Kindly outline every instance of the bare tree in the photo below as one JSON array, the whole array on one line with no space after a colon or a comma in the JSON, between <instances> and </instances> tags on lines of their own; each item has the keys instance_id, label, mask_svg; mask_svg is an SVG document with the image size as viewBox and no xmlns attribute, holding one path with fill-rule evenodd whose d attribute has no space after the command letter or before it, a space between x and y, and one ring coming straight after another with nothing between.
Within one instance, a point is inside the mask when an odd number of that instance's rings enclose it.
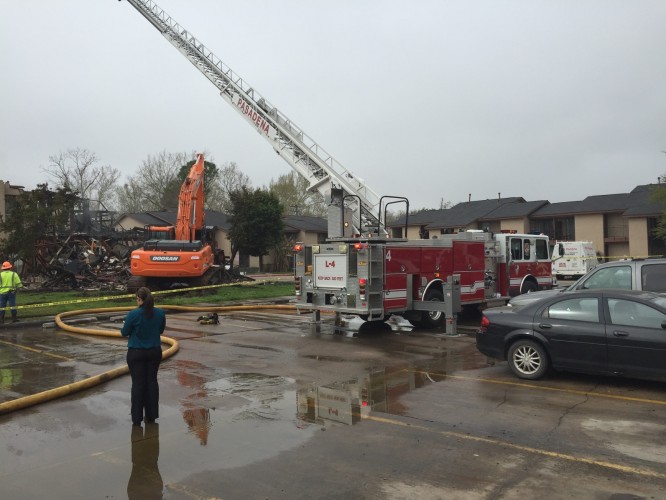
<instances>
[{"instance_id":1,"label":"bare tree","mask_svg":"<svg viewBox=\"0 0 666 500\"><path fill-rule=\"evenodd\" d=\"M155 155L148 155L139 168L137 174L130 176L126 184L117 191L122 210L126 212L156 210L167 208L175 208L178 202L174 200L174 192L177 193L180 186L178 175L181 168L192 158L194 154L184 153L170 153L163 151Z\"/></svg>"},{"instance_id":2,"label":"bare tree","mask_svg":"<svg viewBox=\"0 0 666 500\"><path fill-rule=\"evenodd\" d=\"M244 188L251 189L252 185L248 176L240 170L235 162L226 162L219 170L219 174L214 182L214 188L209 191L209 195L206 201L206 206L211 209L220 211L229 214L232 212L232 204L230 200L230 194L241 190Z\"/></svg>"},{"instance_id":3,"label":"bare tree","mask_svg":"<svg viewBox=\"0 0 666 500\"><path fill-rule=\"evenodd\" d=\"M135 177L130 177L127 182L117 188L116 196L118 201L118 211L122 213L134 213L142 211L144 207L143 194L143 188Z\"/></svg>"},{"instance_id":4,"label":"bare tree","mask_svg":"<svg viewBox=\"0 0 666 500\"><path fill-rule=\"evenodd\" d=\"M113 207L115 192L114 187L120 177L120 171L107 165L99 165L99 160L94 153L84 148L75 148L49 157L50 165L42 169L54 182L56 187L69 189L78 193L79 197L95 201L106 207Z\"/></svg>"}]
</instances>

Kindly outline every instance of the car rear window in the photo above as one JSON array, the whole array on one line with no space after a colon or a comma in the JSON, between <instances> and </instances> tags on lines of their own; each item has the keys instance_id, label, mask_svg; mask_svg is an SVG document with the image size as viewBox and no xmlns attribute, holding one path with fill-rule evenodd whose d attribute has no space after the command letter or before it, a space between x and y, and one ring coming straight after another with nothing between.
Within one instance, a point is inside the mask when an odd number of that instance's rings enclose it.
<instances>
[{"instance_id":1,"label":"car rear window","mask_svg":"<svg viewBox=\"0 0 666 500\"><path fill-rule=\"evenodd\" d=\"M642 290L656 292L666 292L666 264L644 264L641 268L641 276Z\"/></svg>"}]
</instances>

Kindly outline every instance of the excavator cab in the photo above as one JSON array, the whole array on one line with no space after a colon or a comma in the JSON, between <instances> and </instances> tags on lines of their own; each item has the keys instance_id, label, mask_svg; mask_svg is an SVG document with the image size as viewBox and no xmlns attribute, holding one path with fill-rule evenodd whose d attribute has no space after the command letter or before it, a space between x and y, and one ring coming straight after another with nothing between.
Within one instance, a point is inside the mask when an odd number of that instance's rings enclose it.
<instances>
[{"instance_id":1,"label":"excavator cab","mask_svg":"<svg viewBox=\"0 0 666 500\"><path fill-rule=\"evenodd\" d=\"M147 231L147 240L175 240L175 226L145 226L145 230Z\"/></svg>"}]
</instances>

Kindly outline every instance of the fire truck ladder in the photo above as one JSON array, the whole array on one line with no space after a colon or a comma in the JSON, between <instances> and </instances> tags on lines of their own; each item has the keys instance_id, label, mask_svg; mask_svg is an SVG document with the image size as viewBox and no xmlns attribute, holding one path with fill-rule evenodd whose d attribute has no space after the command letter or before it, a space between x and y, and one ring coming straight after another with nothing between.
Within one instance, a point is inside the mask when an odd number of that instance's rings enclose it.
<instances>
[{"instance_id":1,"label":"fire truck ladder","mask_svg":"<svg viewBox=\"0 0 666 500\"><path fill-rule=\"evenodd\" d=\"M278 154L290 164L292 168L309 181L309 190L319 192L327 199L335 198L340 204L344 198L344 205L352 214L352 223L355 233L366 236L372 232L385 236L386 232L380 222L379 196L329 154L302 130L225 64L154 2L150 0L126 0L136 9L212 83L218 88L221 96L249 122L254 126L259 134L267 140ZM340 189L343 196L334 196Z\"/></svg>"}]
</instances>

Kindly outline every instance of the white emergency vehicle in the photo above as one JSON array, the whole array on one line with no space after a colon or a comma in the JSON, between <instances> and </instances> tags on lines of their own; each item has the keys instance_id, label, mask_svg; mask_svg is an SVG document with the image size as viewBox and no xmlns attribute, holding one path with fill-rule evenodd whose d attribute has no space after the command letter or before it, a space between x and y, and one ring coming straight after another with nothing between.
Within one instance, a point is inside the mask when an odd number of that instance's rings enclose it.
<instances>
[{"instance_id":1,"label":"white emergency vehicle","mask_svg":"<svg viewBox=\"0 0 666 500\"><path fill-rule=\"evenodd\" d=\"M558 279L570 279L582 276L594 268L599 264L594 244L589 241L557 241L552 254L552 274Z\"/></svg>"}]
</instances>

